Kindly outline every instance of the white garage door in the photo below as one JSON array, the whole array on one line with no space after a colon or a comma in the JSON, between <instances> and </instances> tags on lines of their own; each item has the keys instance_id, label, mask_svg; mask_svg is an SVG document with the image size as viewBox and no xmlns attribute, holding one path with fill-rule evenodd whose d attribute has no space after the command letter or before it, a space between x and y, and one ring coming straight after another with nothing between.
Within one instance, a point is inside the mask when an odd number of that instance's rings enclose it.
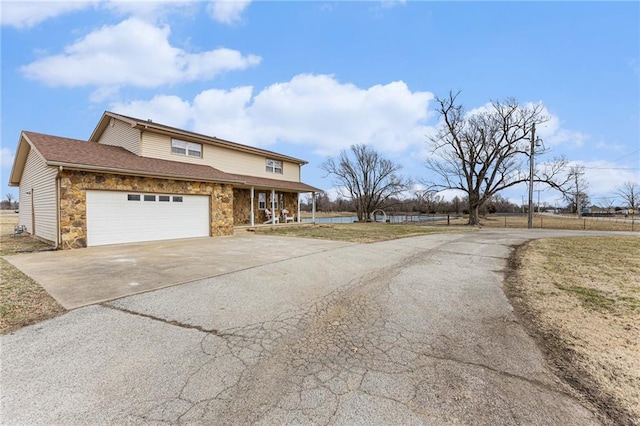
<instances>
[{"instance_id":1,"label":"white garage door","mask_svg":"<svg viewBox=\"0 0 640 426\"><path fill-rule=\"evenodd\" d=\"M209 236L209 196L150 194L130 192L102 191L89 190L86 195L87 217L87 246L161 240L196 237Z\"/></svg>"}]
</instances>

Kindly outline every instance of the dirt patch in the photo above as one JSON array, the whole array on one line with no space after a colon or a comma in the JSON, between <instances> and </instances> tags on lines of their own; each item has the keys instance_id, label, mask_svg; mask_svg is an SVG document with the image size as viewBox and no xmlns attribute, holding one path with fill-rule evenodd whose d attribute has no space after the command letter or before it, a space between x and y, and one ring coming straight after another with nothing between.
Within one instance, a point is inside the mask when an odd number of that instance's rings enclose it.
<instances>
[{"instance_id":1,"label":"dirt patch","mask_svg":"<svg viewBox=\"0 0 640 426\"><path fill-rule=\"evenodd\" d=\"M0 334L8 333L26 325L34 323L54 316L65 311L42 287L4 259L0 257ZM3 211L0 215L0 256L12 254L49 250L54 249L51 245L42 241L32 238L27 234L12 235L14 226L18 223L18 215L12 212Z\"/></svg>"},{"instance_id":2,"label":"dirt patch","mask_svg":"<svg viewBox=\"0 0 640 426\"><path fill-rule=\"evenodd\" d=\"M633 237L587 237L537 240L517 248L511 258L505 286L506 293L529 333L537 339L557 374L597 408L602 421L608 424L637 425L640 419L640 239Z\"/></svg>"}]
</instances>

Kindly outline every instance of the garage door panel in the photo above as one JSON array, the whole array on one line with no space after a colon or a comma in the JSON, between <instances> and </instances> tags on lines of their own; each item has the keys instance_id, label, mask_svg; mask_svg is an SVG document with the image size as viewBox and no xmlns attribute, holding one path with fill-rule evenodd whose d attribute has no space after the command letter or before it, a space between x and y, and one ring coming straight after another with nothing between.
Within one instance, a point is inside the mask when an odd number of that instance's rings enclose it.
<instances>
[{"instance_id":1,"label":"garage door panel","mask_svg":"<svg viewBox=\"0 0 640 426\"><path fill-rule=\"evenodd\" d=\"M189 195L170 196L170 201L159 201L157 193L154 201L144 201L144 194L129 192L105 191L87 191L87 242L89 246L195 237L209 236L209 197ZM141 196L139 201L127 199L129 194ZM182 202L175 201L175 197L180 197Z\"/></svg>"}]
</instances>

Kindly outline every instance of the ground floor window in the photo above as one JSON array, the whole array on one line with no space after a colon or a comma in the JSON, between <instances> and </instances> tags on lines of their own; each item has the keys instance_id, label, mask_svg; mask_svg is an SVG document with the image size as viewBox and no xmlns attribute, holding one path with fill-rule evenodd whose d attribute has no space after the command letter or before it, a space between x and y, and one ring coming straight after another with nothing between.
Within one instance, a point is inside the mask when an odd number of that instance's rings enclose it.
<instances>
[{"instance_id":1,"label":"ground floor window","mask_svg":"<svg viewBox=\"0 0 640 426\"><path fill-rule=\"evenodd\" d=\"M258 193L258 206L259 210L264 210L266 207L266 193L262 192L260 193Z\"/></svg>"}]
</instances>

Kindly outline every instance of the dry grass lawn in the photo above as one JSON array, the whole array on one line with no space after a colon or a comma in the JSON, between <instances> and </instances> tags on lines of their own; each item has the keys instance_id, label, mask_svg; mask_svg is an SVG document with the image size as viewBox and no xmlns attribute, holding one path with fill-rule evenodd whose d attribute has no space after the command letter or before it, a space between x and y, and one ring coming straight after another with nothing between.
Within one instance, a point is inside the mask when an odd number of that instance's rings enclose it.
<instances>
[{"instance_id":1,"label":"dry grass lawn","mask_svg":"<svg viewBox=\"0 0 640 426\"><path fill-rule=\"evenodd\" d=\"M636 218L633 224L630 219L620 218L581 218L566 216L542 215L534 215L532 223L532 227L536 229L558 229L581 230L606 231L629 231L640 232L640 218ZM481 220L481 226L485 227L500 228L527 228L527 216L497 216L489 215ZM463 220L458 220L456 224L466 223L467 218Z\"/></svg>"},{"instance_id":2,"label":"dry grass lawn","mask_svg":"<svg viewBox=\"0 0 640 426\"><path fill-rule=\"evenodd\" d=\"M537 336L559 374L600 409L606 422L613 424L637 424L640 420L640 238L631 237L591 237L536 240L519 248L513 258L513 269L507 281L506 288L512 302L532 333Z\"/></svg>"},{"instance_id":3,"label":"dry grass lawn","mask_svg":"<svg viewBox=\"0 0 640 426\"><path fill-rule=\"evenodd\" d=\"M428 226L415 224L399 225L393 225L377 222L363 223L331 224L285 226L277 225L269 227L257 227L254 232L265 234L274 235L281 235L322 239L363 243L368 243L428 234L448 232L462 232L474 230L472 228L464 227L454 227Z\"/></svg>"},{"instance_id":4,"label":"dry grass lawn","mask_svg":"<svg viewBox=\"0 0 640 426\"><path fill-rule=\"evenodd\" d=\"M0 257L0 334L8 333L26 325L46 319L65 311L43 288L4 259ZM50 245L34 239L27 235L23 234L15 237L11 236L14 226L18 220L18 215L12 212L2 211L0 215L0 256L25 252L41 251L51 249Z\"/></svg>"}]
</instances>

